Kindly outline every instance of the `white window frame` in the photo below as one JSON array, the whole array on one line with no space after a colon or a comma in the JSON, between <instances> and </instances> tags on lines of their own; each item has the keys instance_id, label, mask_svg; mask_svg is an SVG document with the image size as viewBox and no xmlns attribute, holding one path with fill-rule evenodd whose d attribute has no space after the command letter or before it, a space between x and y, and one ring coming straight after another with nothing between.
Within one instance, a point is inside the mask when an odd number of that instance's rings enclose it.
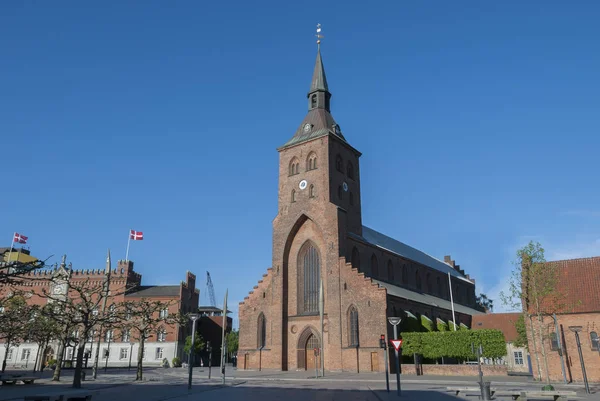
<instances>
[{"instance_id":1,"label":"white window frame","mask_svg":"<svg viewBox=\"0 0 600 401\"><path fill-rule=\"evenodd\" d=\"M107 342L112 342L113 340L113 330L108 330L105 332L105 336L104 341Z\"/></svg>"},{"instance_id":2,"label":"white window frame","mask_svg":"<svg viewBox=\"0 0 600 401\"><path fill-rule=\"evenodd\" d=\"M126 360L128 357L129 349L125 347L121 348L120 347L120 351L119 358L121 360Z\"/></svg>"},{"instance_id":3,"label":"white window frame","mask_svg":"<svg viewBox=\"0 0 600 401\"><path fill-rule=\"evenodd\" d=\"M167 308L160 310L159 318L163 319L168 317L169 313L168 308Z\"/></svg>"},{"instance_id":4,"label":"white window frame","mask_svg":"<svg viewBox=\"0 0 600 401\"><path fill-rule=\"evenodd\" d=\"M14 352L14 348L12 347L10 347L7 352L7 360L12 360L13 358Z\"/></svg>"},{"instance_id":5,"label":"white window frame","mask_svg":"<svg viewBox=\"0 0 600 401\"><path fill-rule=\"evenodd\" d=\"M165 330L162 329L158 331L157 336L157 342L165 342L166 340L167 334Z\"/></svg>"},{"instance_id":6,"label":"white window frame","mask_svg":"<svg viewBox=\"0 0 600 401\"><path fill-rule=\"evenodd\" d=\"M155 360L162 360L164 356L164 348L162 347L157 347L155 350Z\"/></svg>"},{"instance_id":7,"label":"white window frame","mask_svg":"<svg viewBox=\"0 0 600 401\"><path fill-rule=\"evenodd\" d=\"M23 350L22 348L21 361L25 361L30 359L31 353L31 348L24 348Z\"/></svg>"},{"instance_id":8,"label":"white window frame","mask_svg":"<svg viewBox=\"0 0 600 401\"><path fill-rule=\"evenodd\" d=\"M515 365L520 365L518 366L524 365L524 359L523 352L521 351L515 351L513 352L513 356L515 363Z\"/></svg>"},{"instance_id":9,"label":"white window frame","mask_svg":"<svg viewBox=\"0 0 600 401\"><path fill-rule=\"evenodd\" d=\"M122 331L122 342L129 342L130 340L130 331L129 329Z\"/></svg>"}]
</instances>

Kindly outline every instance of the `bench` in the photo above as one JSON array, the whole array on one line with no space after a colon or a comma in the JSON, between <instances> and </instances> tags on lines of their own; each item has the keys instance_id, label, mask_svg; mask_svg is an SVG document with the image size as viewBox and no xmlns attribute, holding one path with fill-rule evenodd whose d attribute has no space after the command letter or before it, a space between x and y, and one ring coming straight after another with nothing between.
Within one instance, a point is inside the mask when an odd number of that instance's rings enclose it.
<instances>
[{"instance_id":1,"label":"bench","mask_svg":"<svg viewBox=\"0 0 600 401\"><path fill-rule=\"evenodd\" d=\"M93 396L89 393L75 393L71 394L63 395L65 394L45 395L32 395L24 397L24 401L91 401Z\"/></svg>"},{"instance_id":2,"label":"bench","mask_svg":"<svg viewBox=\"0 0 600 401\"><path fill-rule=\"evenodd\" d=\"M532 391L510 390L504 390L490 389L490 395L495 397L502 396L509 396L516 401L526 401L530 398L536 399L541 398L551 398L555 401L568 401L569 398L572 399L576 398L576 392L572 391ZM454 392L457 397L461 392L465 395L471 394L480 395L482 391L476 387L447 387L447 391Z\"/></svg>"},{"instance_id":3,"label":"bench","mask_svg":"<svg viewBox=\"0 0 600 401\"><path fill-rule=\"evenodd\" d=\"M24 383L25 384L32 384L40 377L36 377L30 376L32 377L22 376L5 376L0 379L2 383L2 385L13 385L20 381Z\"/></svg>"}]
</instances>

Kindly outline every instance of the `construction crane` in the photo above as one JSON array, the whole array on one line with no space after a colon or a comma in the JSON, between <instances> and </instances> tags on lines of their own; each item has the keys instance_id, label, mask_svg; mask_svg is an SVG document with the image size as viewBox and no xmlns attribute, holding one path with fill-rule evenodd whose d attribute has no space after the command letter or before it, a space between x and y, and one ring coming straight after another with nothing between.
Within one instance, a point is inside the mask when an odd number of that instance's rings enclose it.
<instances>
[{"instance_id":1,"label":"construction crane","mask_svg":"<svg viewBox=\"0 0 600 401\"><path fill-rule=\"evenodd\" d=\"M207 290L208 294L209 294L211 306L216 306L216 301L215 297L214 288L211 278L210 274L207 270L207 283L206 281Z\"/></svg>"}]
</instances>

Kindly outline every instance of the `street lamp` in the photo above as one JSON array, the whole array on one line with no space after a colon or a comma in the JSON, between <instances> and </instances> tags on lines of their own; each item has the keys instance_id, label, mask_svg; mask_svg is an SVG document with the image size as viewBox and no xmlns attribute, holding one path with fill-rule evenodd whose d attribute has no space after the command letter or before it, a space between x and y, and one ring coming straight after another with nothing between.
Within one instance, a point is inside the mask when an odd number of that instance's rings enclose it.
<instances>
[{"instance_id":1,"label":"street lamp","mask_svg":"<svg viewBox=\"0 0 600 401\"><path fill-rule=\"evenodd\" d=\"M193 354L195 350L195 339L196 321L200 318L200 314L194 313L196 314L190 314L189 317L192 321L192 330L191 345L189 353L188 362L188 366L189 370L188 375L188 390L191 390L192 384L193 358Z\"/></svg>"},{"instance_id":2,"label":"street lamp","mask_svg":"<svg viewBox=\"0 0 600 401\"><path fill-rule=\"evenodd\" d=\"M397 395L399 396L401 395L400 376L400 372L399 353L398 348L397 350L395 346L396 369L397 387ZM399 317L388 317L388 322L393 326L394 340L398 340L397 327L401 322L402 319Z\"/></svg>"},{"instance_id":3,"label":"street lamp","mask_svg":"<svg viewBox=\"0 0 600 401\"><path fill-rule=\"evenodd\" d=\"M582 353L579 335L579 332L582 331L582 326L569 326L570 330L575 333L576 342L580 359L580 361L582 368L583 378L586 390L586 393L590 394L590 392L585 366Z\"/></svg>"}]
</instances>

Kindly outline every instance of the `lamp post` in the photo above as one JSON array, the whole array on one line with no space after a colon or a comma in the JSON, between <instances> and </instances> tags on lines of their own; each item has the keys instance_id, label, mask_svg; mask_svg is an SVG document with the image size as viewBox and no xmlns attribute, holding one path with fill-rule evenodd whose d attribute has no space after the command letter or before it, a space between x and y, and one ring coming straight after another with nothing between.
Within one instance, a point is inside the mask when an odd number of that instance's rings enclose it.
<instances>
[{"instance_id":1,"label":"lamp post","mask_svg":"<svg viewBox=\"0 0 600 401\"><path fill-rule=\"evenodd\" d=\"M397 390L397 396L401 396L400 373L399 352L396 348L395 350L396 368ZM397 327L400 323L402 318L398 317L388 317L388 322L393 326L394 340L398 340Z\"/></svg>"},{"instance_id":2,"label":"lamp post","mask_svg":"<svg viewBox=\"0 0 600 401\"><path fill-rule=\"evenodd\" d=\"M195 351L195 339L196 321L200 318L199 314L190 314L190 318L192 322L192 330L191 345L188 358L188 390L191 390L192 386L192 382L193 360L193 355Z\"/></svg>"},{"instance_id":3,"label":"lamp post","mask_svg":"<svg viewBox=\"0 0 600 401\"><path fill-rule=\"evenodd\" d=\"M590 394L590 392L585 366L582 353L580 340L579 336L579 332L582 330L582 326L569 326L570 330L575 333L576 342L578 350L581 365L582 369L584 383L585 385L586 393Z\"/></svg>"},{"instance_id":4,"label":"lamp post","mask_svg":"<svg viewBox=\"0 0 600 401\"><path fill-rule=\"evenodd\" d=\"M132 351L134 343L132 342L130 342L130 346L129 361L128 372L131 368L132 356Z\"/></svg>"}]
</instances>

